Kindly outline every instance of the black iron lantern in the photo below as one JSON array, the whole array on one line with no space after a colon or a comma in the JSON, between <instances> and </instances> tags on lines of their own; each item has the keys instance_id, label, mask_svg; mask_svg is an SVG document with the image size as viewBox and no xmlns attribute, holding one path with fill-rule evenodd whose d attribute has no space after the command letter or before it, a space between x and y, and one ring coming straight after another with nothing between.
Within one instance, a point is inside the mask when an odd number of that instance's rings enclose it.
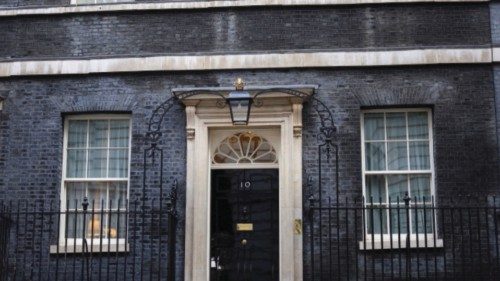
<instances>
[{"instance_id":1,"label":"black iron lantern","mask_svg":"<svg viewBox=\"0 0 500 281\"><path fill-rule=\"evenodd\" d=\"M235 84L237 90L230 92L226 100L229 105L231 116L232 121L234 125L247 125L249 120L251 106L253 101L253 99L249 92L244 91L244 83L242 79L238 78Z\"/></svg>"}]
</instances>

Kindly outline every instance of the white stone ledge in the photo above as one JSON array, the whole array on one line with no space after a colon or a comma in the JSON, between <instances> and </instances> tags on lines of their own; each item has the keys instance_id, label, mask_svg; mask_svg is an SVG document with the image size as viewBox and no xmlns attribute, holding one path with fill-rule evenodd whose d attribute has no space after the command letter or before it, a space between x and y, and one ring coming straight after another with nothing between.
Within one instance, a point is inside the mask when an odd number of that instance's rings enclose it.
<instances>
[{"instance_id":1,"label":"white stone ledge","mask_svg":"<svg viewBox=\"0 0 500 281\"><path fill-rule=\"evenodd\" d=\"M195 9L222 8L244 7L267 6L288 6L311 5L344 5L367 4L392 3L414 3L453 2L488 2L491 0L233 0L215 1L198 1L151 3L133 3L111 4L100 5L68 6L29 8L18 8L0 9L0 16L45 15L56 14L79 13L87 13L119 11L158 10Z\"/></svg>"},{"instance_id":2,"label":"white stone ledge","mask_svg":"<svg viewBox=\"0 0 500 281\"><path fill-rule=\"evenodd\" d=\"M50 254L63 254L88 253L96 254L101 253L112 253L110 254L119 253L125 253L130 251L129 244L122 243L116 244L107 244L103 243L102 245L95 244L93 245L89 245L84 252L84 247L81 245L50 245Z\"/></svg>"},{"instance_id":3,"label":"white stone ledge","mask_svg":"<svg viewBox=\"0 0 500 281\"><path fill-rule=\"evenodd\" d=\"M492 60L495 62L500 62L500 47L496 47L492 49Z\"/></svg>"},{"instance_id":4,"label":"white stone ledge","mask_svg":"<svg viewBox=\"0 0 500 281\"><path fill-rule=\"evenodd\" d=\"M0 63L0 77L39 75L59 75L125 72L176 71L211 70L254 69L299 68L326 67L355 67L378 66L422 65L431 64L449 64L492 63L492 48L478 48L476 49L428 49L384 51L346 52L319 52L297 53L272 53L248 54L164 56L117 58L58 60L14 61Z\"/></svg>"},{"instance_id":5,"label":"white stone ledge","mask_svg":"<svg viewBox=\"0 0 500 281\"><path fill-rule=\"evenodd\" d=\"M401 243L398 239L393 239L392 241L388 239L384 239L383 241L378 240L373 242L369 240L365 241L359 241L359 250L391 250L404 249L408 248L406 239L402 239ZM428 249L441 248L445 247L442 239L434 239L430 234L427 239L423 238L419 238L418 240L415 238L410 239L409 248Z\"/></svg>"}]
</instances>

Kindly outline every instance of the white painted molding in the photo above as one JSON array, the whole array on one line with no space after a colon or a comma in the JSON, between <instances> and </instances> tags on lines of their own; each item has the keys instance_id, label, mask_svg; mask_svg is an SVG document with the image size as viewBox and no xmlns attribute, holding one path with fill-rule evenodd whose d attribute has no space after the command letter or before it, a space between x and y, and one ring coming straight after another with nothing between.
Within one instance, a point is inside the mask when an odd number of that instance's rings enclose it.
<instances>
[{"instance_id":1,"label":"white painted molding","mask_svg":"<svg viewBox=\"0 0 500 281\"><path fill-rule=\"evenodd\" d=\"M492 61L495 62L500 62L500 47L496 47L492 49Z\"/></svg>"},{"instance_id":2,"label":"white painted molding","mask_svg":"<svg viewBox=\"0 0 500 281\"><path fill-rule=\"evenodd\" d=\"M80 13L112 12L125 11L163 10L196 9L223 8L244 7L267 6L288 6L311 5L343 5L366 4L393 3L444 2L488 2L491 0L229 0L213 1L189 1L175 2L153 3L128 3L114 4L71 6L46 7L34 8L20 8L0 9L0 17L31 15L46 15L57 14Z\"/></svg>"},{"instance_id":3,"label":"white painted molding","mask_svg":"<svg viewBox=\"0 0 500 281\"><path fill-rule=\"evenodd\" d=\"M247 54L164 56L117 58L93 59L18 61L0 63L0 77L40 75L53 75L130 72L165 71L219 70L240 69L304 68L315 67L351 67L441 64L491 63L493 54L492 48L479 48L475 49L430 49L356 52L320 52L298 53L265 53Z\"/></svg>"},{"instance_id":4,"label":"white painted molding","mask_svg":"<svg viewBox=\"0 0 500 281\"><path fill-rule=\"evenodd\" d=\"M213 169L221 168L221 164L213 165L211 160L213 153L223 139L243 130L250 130L266 138L276 150L279 162L265 167L279 169L279 262L280 280L295 281L302 281L303 257L303 234L294 233L294 221L302 221L302 136L294 136L294 126L302 126L302 99L290 98L290 95L276 95L270 92L261 106L252 110L252 116L248 126L234 126L228 114L227 108L219 108L211 95L199 95L181 100L186 106L186 128L191 129L195 132L194 138L186 137L187 149L186 168L187 172L186 181L186 207L184 280L195 281L208 281L210 269L210 213L212 209L210 205L211 173ZM260 164L240 164L226 164L224 168L240 169L263 168ZM306 89L311 94L316 85L289 85L293 89ZM219 87L204 89L213 92L226 91L232 88ZM204 88L177 88L174 92L181 93ZM279 85L257 87L259 89L279 88ZM250 85L247 90L252 91Z\"/></svg>"},{"instance_id":5,"label":"white painted molding","mask_svg":"<svg viewBox=\"0 0 500 281\"><path fill-rule=\"evenodd\" d=\"M130 251L130 247L129 243L124 244L124 241L117 244L116 243L112 244L102 243L101 245L98 240L96 244L90 245L89 249L85 249L83 245L72 245L68 244L66 245L62 244L58 245L50 245L49 250L51 254L56 254L65 255L63 254L89 253L89 252L98 254L99 253L125 253Z\"/></svg>"}]
</instances>

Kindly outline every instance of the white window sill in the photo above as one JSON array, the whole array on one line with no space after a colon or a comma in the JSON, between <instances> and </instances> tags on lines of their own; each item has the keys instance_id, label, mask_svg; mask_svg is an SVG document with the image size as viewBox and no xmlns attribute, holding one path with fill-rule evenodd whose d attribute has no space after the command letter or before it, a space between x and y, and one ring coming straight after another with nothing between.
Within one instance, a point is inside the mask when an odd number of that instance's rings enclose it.
<instances>
[{"instance_id":1,"label":"white window sill","mask_svg":"<svg viewBox=\"0 0 500 281\"><path fill-rule=\"evenodd\" d=\"M135 2L135 0L104 0L100 1L90 0L78 0L76 1L72 1L71 5L98 5L115 4L126 3Z\"/></svg>"},{"instance_id":2,"label":"white window sill","mask_svg":"<svg viewBox=\"0 0 500 281\"><path fill-rule=\"evenodd\" d=\"M382 250L407 249L407 240L402 237L400 242L397 238L392 240L392 248L391 245L391 239L378 240L372 241L373 240L359 241L359 250ZM434 240L432 236L427 238L427 244L425 238L419 238L418 240L415 238L410 238L410 243L409 248L416 248L420 249L431 248L443 248L443 239L438 239Z\"/></svg>"},{"instance_id":3,"label":"white window sill","mask_svg":"<svg viewBox=\"0 0 500 281\"><path fill-rule=\"evenodd\" d=\"M124 253L129 252L130 248L128 242L127 244L123 243L115 244L103 244L102 245L98 244L91 245L89 244L87 248L86 253ZM50 245L50 254L64 254L83 253L84 249L83 245L73 245L67 244L69 245Z\"/></svg>"}]
</instances>

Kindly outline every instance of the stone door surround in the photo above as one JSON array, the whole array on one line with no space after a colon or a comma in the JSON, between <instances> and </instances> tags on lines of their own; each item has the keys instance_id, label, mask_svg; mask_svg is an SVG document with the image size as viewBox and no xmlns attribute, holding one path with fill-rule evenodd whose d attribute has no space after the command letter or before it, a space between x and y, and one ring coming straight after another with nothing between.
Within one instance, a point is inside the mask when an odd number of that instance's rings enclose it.
<instances>
[{"instance_id":1,"label":"stone door surround","mask_svg":"<svg viewBox=\"0 0 500 281\"><path fill-rule=\"evenodd\" d=\"M279 239L279 260L280 280L287 281L301 281L303 272L302 231L296 228L297 223L302 223L302 104L304 100L279 91L267 93L259 97L259 106L252 107L249 126L233 126L227 105L221 109L220 102L221 96L200 94L181 99L185 106L187 139L186 210L185 260L184 281L209 281L210 221L210 181L212 136L219 135L224 131L245 130L266 131L279 136L279 164ZM173 89L174 95L181 95L187 92L197 90L216 91L225 97L232 88L218 88L190 89ZM302 91L308 96L313 94L315 86L305 85L303 86L283 86L271 87L281 89L288 88ZM265 87L245 87L252 94L259 90L265 90Z\"/></svg>"}]
</instances>

